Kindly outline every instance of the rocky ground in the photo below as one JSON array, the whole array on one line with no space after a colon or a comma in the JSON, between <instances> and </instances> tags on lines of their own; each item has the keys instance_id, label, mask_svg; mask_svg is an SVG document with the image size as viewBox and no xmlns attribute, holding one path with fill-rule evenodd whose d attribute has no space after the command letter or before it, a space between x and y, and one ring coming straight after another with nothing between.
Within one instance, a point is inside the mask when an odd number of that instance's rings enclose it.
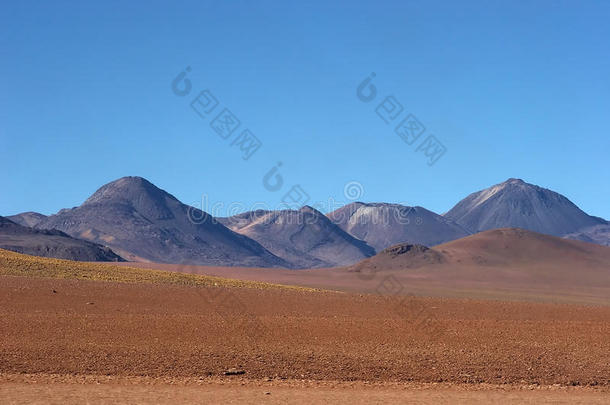
<instances>
[{"instance_id":1,"label":"rocky ground","mask_svg":"<svg viewBox=\"0 0 610 405\"><path fill-rule=\"evenodd\" d=\"M608 403L610 388L610 305L588 303L503 301L496 299L437 298L390 294L330 291L101 264L38 258L0 251L0 403L184 403L192 402L233 403L397 403ZM383 292L393 291L390 278L383 278Z\"/></svg>"},{"instance_id":2,"label":"rocky ground","mask_svg":"<svg viewBox=\"0 0 610 405\"><path fill-rule=\"evenodd\" d=\"M607 404L610 392L600 388L524 385L506 385L431 383L382 383L268 379L258 380L243 378L163 378L102 376L34 375L0 375L0 402L8 404L35 403L55 403L72 404L93 403L98 404L137 403L173 404L180 403L217 403L314 404L318 403L357 404L411 403L437 405L462 403L473 404Z\"/></svg>"},{"instance_id":3,"label":"rocky ground","mask_svg":"<svg viewBox=\"0 0 610 405\"><path fill-rule=\"evenodd\" d=\"M166 377L198 377L221 376L232 367L244 371L243 377L257 379L271 378L387 382L432 382L582 386L608 386L610 379L610 307L447 299L389 297L275 288L266 289L107 282L0 276L0 373L26 373Z\"/></svg>"}]
</instances>

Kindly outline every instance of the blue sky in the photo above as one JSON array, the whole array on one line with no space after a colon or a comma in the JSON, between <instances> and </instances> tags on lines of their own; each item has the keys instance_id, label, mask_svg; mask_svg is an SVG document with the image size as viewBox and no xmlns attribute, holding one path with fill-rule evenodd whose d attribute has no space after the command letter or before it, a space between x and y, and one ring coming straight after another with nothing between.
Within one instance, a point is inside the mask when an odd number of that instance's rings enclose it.
<instances>
[{"instance_id":1,"label":"blue sky","mask_svg":"<svg viewBox=\"0 0 610 405\"><path fill-rule=\"evenodd\" d=\"M236 203L247 208L259 202L278 207L285 194L297 183L310 197L309 203L332 200L350 202L344 195L345 184L354 181L362 185L360 200L396 202L423 206L442 214L469 193L515 177L558 191L592 215L610 218L610 173L608 162L610 123L610 5L604 1L466 2L334 2L198 1L169 5L164 2L20 2L0 5L0 138L2 146L0 216L31 210L49 214L79 204L104 183L126 175L141 175L189 204L206 195L210 205ZM427 130L410 146L394 132L397 123L412 113ZM226 141L212 129L209 122L226 107L242 122ZM200 118L189 105L206 88L220 102L209 117ZM247 128L263 145L246 161L237 145L230 145ZM447 150L432 167L418 145L433 134ZM401 114L387 124L374 111L390 95L404 107ZM377 97L367 104L356 97L356 87L373 71ZM184 97L174 94L170 83L188 65L192 91ZM278 162L284 183L277 192L263 186L263 177Z\"/></svg>"}]
</instances>

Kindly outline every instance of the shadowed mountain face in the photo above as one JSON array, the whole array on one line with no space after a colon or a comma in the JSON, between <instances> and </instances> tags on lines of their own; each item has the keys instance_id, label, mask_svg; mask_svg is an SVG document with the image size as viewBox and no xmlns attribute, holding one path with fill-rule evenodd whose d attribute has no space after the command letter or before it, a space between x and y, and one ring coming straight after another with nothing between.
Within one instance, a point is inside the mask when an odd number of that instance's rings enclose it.
<instances>
[{"instance_id":1,"label":"shadowed mountain face","mask_svg":"<svg viewBox=\"0 0 610 405\"><path fill-rule=\"evenodd\" d=\"M584 241L597 244L606 246L610 246L610 224L606 225L596 225L589 227L583 228L576 232L570 233L564 236L564 238Z\"/></svg>"},{"instance_id":2,"label":"shadowed mountain face","mask_svg":"<svg viewBox=\"0 0 610 405\"><path fill-rule=\"evenodd\" d=\"M79 207L61 210L57 214L49 216L38 224L36 228L49 229L58 229L78 238L90 240L111 247L128 260L151 261L166 263L180 263L233 266L259 266L263 267L288 266L283 260L273 255L256 242L232 231L216 221L206 213L183 204L173 196L140 177L125 177L105 185L98 190Z\"/></svg>"},{"instance_id":3,"label":"shadowed mountain face","mask_svg":"<svg viewBox=\"0 0 610 405\"><path fill-rule=\"evenodd\" d=\"M5 217L13 222L23 226L30 227L35 227L39 223L47 217L42 214L34 212L25 212L16 215Z\"/></svg>"},{"instance_id":4,"label":"shadowed mountain face","mask_svg":"<svg viewBox=\"0 0 610 405\"><path fill-rule=\"evenodd\" d=\"M363 240L379 252L388 247L401 243L418 244L431 246L463 237L470 233L450 220L421 207L409 207L396 204L354 202L328 214L328 218L345 231L356 238Z\"/></svg>"},{"instance_id":5,"label":"shadowed mountain face","mask_svg":"<svg viewBox=\"0 0 610 405\"><path fill-rule=\"evenodd\" d=\"M30 255L80 261L122 261L124 260L108 248L97 244L86 241L73 238L63 232L56 230L40 230L22 226L11 221L4 217L0 217L0 248L16 252Z\"/></svg>"},{"instance_id":6,"label":"shadowed mountain face","mask_svg":"<svg viewBox=\"0 0 610 405\"><path fill-rule=\"evenodd\" d=\"M588 215L565 197L555 192L525 182L519 179L508 179L507 181L469 195L444 215L474 233L486 230L507 227L517 227L551 235L560 236L577 231L582 228L607 223L604 220Z\"/></svg>"},{"instance_id":7,"label":"shadowed mountain face","mask_svg":"<svg viewBox=\"0 0 610 405\"><path fill-rule=\"evenodd\" d=\"M217 218L217 220L233 230L255 240L271 252L291 263L298 268L306 268L327 267L352 264L375 254L374 249L362 241L354 238L333 223L320 212L306 205L299 210L263 211L253 211L226 218Z\"/></svg>"}]
</instances>

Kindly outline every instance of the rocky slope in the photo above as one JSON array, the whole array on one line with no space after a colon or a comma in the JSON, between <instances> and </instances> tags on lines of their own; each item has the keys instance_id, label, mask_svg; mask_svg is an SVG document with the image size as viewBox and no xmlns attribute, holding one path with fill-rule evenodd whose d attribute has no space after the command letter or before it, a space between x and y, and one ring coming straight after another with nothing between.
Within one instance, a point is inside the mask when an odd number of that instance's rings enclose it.
<instances>
[{"instance_id":1,"label":"rocky slope","mask_svg":"<svg viewBox=\"0 0 610 405\"><path fill-rule=\"evenodd\" d=\"M553 191L531 184L527 183L520 179L511 178L504 182L471 194L462 200L443 216L452 220L474 233L486 230L507 227L515 227L556 236L560 236L577 231L583 228L606 223L603 219L591 216L581 210L567 198Z\"/></svg>"},{"instance_id":2,"label":"rocky slope","mask_svg":"<svg viewBox=\"0 0 610 405\"><path fill-rule=\"evenodd\" d=\"M217 219L231 229L255 240L271 252L300 268L326 267L352 264L372 255L376 252L364 242L349 235L318 211L306 205L299 210L263 211L263 210L248 212L231 217Z\"/></svg>"},{"instance_id":3,"label":"rocky slope","mask_svg":"<svg viewBox=\"0 0 610 405\"><path fill-rule=\"evenodd\" d=\"M354 202L328 214L329 219L351 235L364 241L379 252L388 247L401 243L418 244L431 246L466 236L469 232L454 222L422 207L410 207L397 204L379 203L368 203Z\"/></svg>"},{"instance_id":4,"label":"rocky slope","mask_svg":"<svg viewBox=\"0 0 610 405\"><path fill-rule=\"evenodd\" d=\"M564 238L584 241L586 242L593 243L606 246L610 246L610 224L605 225L596 225L584 228L581 229L575 232L564 235Z\"/></svg>"},{"instance_id":5,"label":"rocky slope","mask_svg":"<svg viewBox=\"0 0 610 405\"><path fill-rule=\"evenodd\" d=\"M46 218L37 224L37 228L58 229L74 237L85 239L111 247L128 260L151 261L163 263L179 263L236 266L261 266L265 267L290 266L286 262L272 254L255 241L234 232L217 222L206 213L183 204L173 196L140 177L123 177L100 188L79 207L63 210Z\"/></svg>"}]
</instances>

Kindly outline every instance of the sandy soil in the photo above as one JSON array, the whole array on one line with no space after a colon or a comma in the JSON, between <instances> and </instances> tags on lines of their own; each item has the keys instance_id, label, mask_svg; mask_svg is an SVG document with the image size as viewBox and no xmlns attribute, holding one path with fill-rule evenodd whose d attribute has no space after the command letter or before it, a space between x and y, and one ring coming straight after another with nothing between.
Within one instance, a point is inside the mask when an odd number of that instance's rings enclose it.
<instances>
[{"instance_id":1,"label":"sandy soil","mask_svg":"<svg viewBox=\"0 0 610 405\"><path fill-rule=\"evenodd\" d=\"M604 252L593 255L580 246L567 252L563 247L543 253L550 257L541 262L529 260L539 249L520 249L525 253L514 266L512 254L494 240L494 249L485 241L486 256L472 254L472 248L447 250L455 264L407 270L383 263L365 277L346 268L297 271L155 265L141 266L288 284L336 289L344 292L307 289L113 266L34 258L7 252L0 254L0 403L289 403L557 403L610 403L610 286ZM432 297L415 297L413 293Z\"/></svg>"},{"instance_id":2,"label":"sandy soil","mask_svg":"<svg viewBox=\"0 0 610 405\"><path fill-rule=\"evenodd\" d=\"M93 403L97 404L138 403L172 404L181 403L216 403L315 404L319 403L348 404L374 404L405 403L438 405L462 403L478 404L607 404L610 394L605 390L577 387L539 386L456 385L445 383L422 384L412 383L378 383L288 380L264 380L207 378L203 379L154 379L142 377L72 376L42 375L0 375L0 401L4 404L44 404L51 403L74 404Z\"/></svg>"},{"instance_id":3,"label":"sandy soil","mask_svg":"<svg viewBox=\"0 0 610 405\"><path fill-rule=\"evenodd\" d=\"M295 271L153 265L175 270L307 286L337 288L340 292L297 288L106 265L40 259L5 252L0 258L0 403L351 403L416 403L429 404L482 403L610 403L610 311L607 276L595 262L575 275L567 265L510 267L498 264L498 255L490 265L467 265L412 271L380 269L364 277L344 269ZM431 298L409 296L412 292L438 296ZM454 298L463 295L494 300ZM505 299L524 299L530 301L510 302Z\"/></svg>"},{"instance_id":4,"label":"sandy soil","mask_svg":"<svg viewBox=\"0 0 610 405\"><path fill-rule=\"evenodd\" d=\"M293 290L213 287L186 287L157 284L135 284L1 276L0 284L0 372L166 377L220 376L231 367L243 370L248 378L277 378L352 381L371 381L428 382L605 386L610 385L610 307L442 299L387 297Z\"/></svg>"}]
</instances>

